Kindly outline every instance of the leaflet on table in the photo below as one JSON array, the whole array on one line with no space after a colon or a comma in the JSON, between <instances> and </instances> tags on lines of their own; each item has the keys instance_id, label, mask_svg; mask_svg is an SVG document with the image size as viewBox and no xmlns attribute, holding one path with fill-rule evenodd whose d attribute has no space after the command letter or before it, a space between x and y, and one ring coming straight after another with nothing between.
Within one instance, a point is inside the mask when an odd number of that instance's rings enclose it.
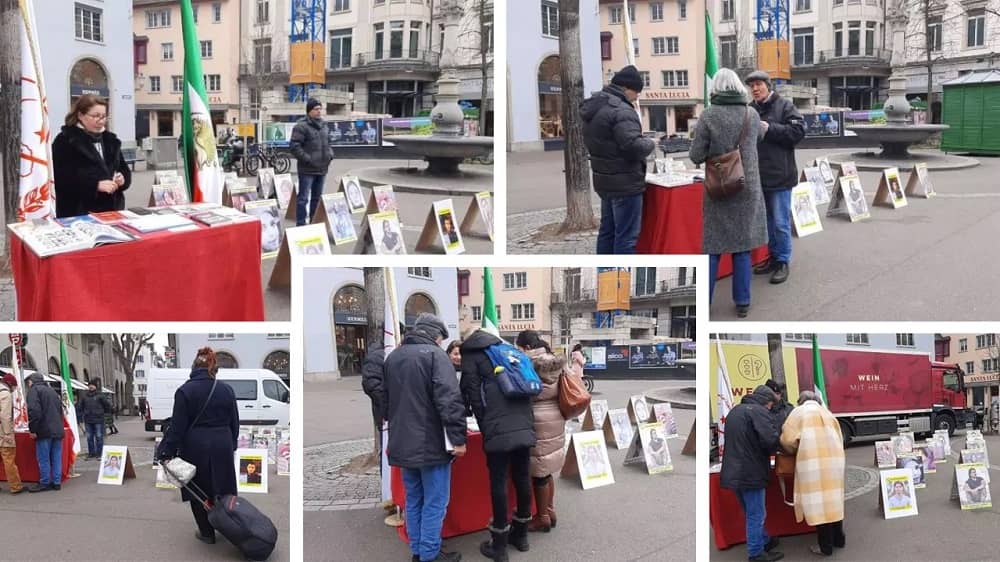
<instances>
[{"instance_id":1,"label":"leaflet on table","mask_svg":"<svg viewBox=\"0 0 1000 562\"><path fill-rule=\"evenodd\" d=\"M197 227L188 217L177 214L171 215L150 215L125 221L125 225L141 233L147 233L165 230L172 230L179 227L188 227L192 226Z\"/></svg>"},{"instance_id":2,"label":"leaflet on table","mask_svg":"<svg viewBox=\"0 0 1000 562\"><path fill-rule=\"evenodd\" d=\"M103 224L114 224L126 221L127 220L139 218L139 215L127 210L123 210L121 211L110 211L98 213L91 213L91 215L99 222Z\"/></svg>"},{"instance_id":3,"label":"leaflet on table","mask_svg":"<svg viewBox=\"0 0 1000 562\"><path fill-rule=\"evenodd\" d=\"M646 174L646 183L662 187L675 187L688 185L702 180L702 172L697 170L669 170L660 174Z\"/></svg>"},{"instance_id":4,"label":"leaflet on table","mask_svg":"<svg viewBox=\"0 0 1000 562\"><path fill-rule=\"evenodd\" d=\"M64 227L55 222L42 226L33 225L29 227L21 226L31 223L20 223L10 226L11 231L21 238L39 257L43 257L87 249L102 245L132 241L135 237L115 227L84 221L72 222L70 227Z\"/></svg>"}]
</instances>

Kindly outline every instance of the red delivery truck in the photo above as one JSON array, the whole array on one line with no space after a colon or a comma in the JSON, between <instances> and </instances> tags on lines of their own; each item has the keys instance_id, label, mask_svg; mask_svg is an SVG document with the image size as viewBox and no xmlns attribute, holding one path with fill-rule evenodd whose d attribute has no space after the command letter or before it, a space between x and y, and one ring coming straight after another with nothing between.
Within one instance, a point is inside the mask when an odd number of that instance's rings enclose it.
<instances>
[{"instance_id":1,"label":"red delivery truck","mask_svg":"<svg viewBox=\"0 0 1000 562\"><path fill-rule=\"evenodd\" d=\"M958 365L931 361L926 353L896 351L892 352L834 348L820 348L829 408L840 422L845 444L852 438L895 434L903 426L919 435L946 429L952 435L955 429L975 422L975 412L966 406L965 375ZM813 360L811 348L796 348L796 358L799 389L813 389Z\"/></svg>"}]
</instances>

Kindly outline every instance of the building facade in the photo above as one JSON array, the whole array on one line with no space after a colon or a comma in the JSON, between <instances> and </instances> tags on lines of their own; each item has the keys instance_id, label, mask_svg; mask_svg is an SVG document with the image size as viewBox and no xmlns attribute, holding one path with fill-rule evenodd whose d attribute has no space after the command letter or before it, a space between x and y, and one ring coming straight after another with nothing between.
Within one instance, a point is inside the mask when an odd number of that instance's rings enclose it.
<instances>
[{"instance_id":1,"label":"building facade","mask_svg":"<svg viewBox=\"0 0 1000 562\"><path fill-rule=\"evenodd\" d=\"M182 129L184 50L180 4L179 0L133 0L132 30L134 35L135 83L136 108L135 127L137 138L154 137L179 137ZM240 50L240 4L238 0L202 0L193 2L205 85L212 121L216 125L237 123L241 116L241 104L238 77Z\"/></svg>"},{"instance_id":2,"label":"building facade","mask_svg":"<svg viewBox=\"0 0 1000 562\"><path fill-rule=\"evenodd\" d=\"M946 362L958 364L966 374L966 384L969 404L984 407L991 406L995 398L1000 397L1000 334L982 334L945 334L942 338L945 343L946 352L942 360ZM995 412L991 418L995 421L998 417Z\"/></svg>"},{"instance_id":3,"label":"building facade","mask_svg":"<svg viewBox=\"0 0 1000 562\"><path fill-rule=\"evenodd\" d=\"M178 364L180 368L189 368L194 362L198 350L207 346L216 351L219 368L270 369L288 382L290 375L289 333L250 334L240 333L211 333L209 334L176 334L175 339Z\"/></svg>"},{"instance_id":4,"label":"building facade","mask_svg":"<svg viewBox=\"0 0 1000 562\"><path fill-rule=\"evenodd\" d=\"M548 268L492 268L494 297L501 338L513 342L521 331L537 330L546 341L551 337L550 307L552 270ZM471 268L459 272L460 313L462 333L481 326L483 314L484 286L484 272L482 268Z\"/></svg>"},{"instance_id":5,"label":"building facade","mask_svg":"<svg viewBox=\"0 0 1000 562\"><path fill-rule=\"evenodd\" d=\"M640 0L629 4L629 13L633 44L627 46L634 51L636 65L646 82L639 99L644 130L670 134L690 132L688 122L698 115L703 106L705 45L704 0ZM611 0L601 0L599 17L601 28L600 36L602 67L605 83L610 82L615 72L627 64L626 37L622 2Z\"/></svg>"},{"instance_id":6,"label":"building facade","mask_svg":"<svg viewBox=\"0 0 1000 562\"><path fill-rule=\"evenodd\" d=\"M132 37L118 30L132 29L132 11L127 3L98 0L33 0L37 23L39 53L43 70L49 115L54 138L75 100L83 94L94 94L108 101L108 128L116 134L126 148L136 147L135 121L135 91L132 67Z\"/></svg>"},{"instance_id":7,"label":"building facade","mask_svg":"<svg viewBox=\"0 0 1000 562\"><path fill-rule=\"evenodd\" d=\"M562 148L562 105L558 35L559 31L558 2L551 0L506 2L507 21L512 23L507 39L507 104L508 151L533 151ZM602 88L602 77L600 44L600 20L597 0L581 0L579 10L579 27L584 93L585 98ZM527 9L530 5L540 6L540 12Z\"/></svg>"},{"instance_id":8,"label":"building facade","mask_svg":"<svg viewBox=\"0 0 1000 562\"><path fill-rule=\"evenodd\" d=\"M918 334L906 333L892 334L854 333L852 334L817 334L817 342L820 347L850 348L854 347L874 351L901 351L925 353L930 361L935 360L935 334ZM718 339L768 344L768 334L717 334ZM811 345L813 333L782 333L782 342L791 345Z\"/></svg>"},{"instance_id":9,"label":"building facade","mask_svg":"<svg viewBox=\"0 0 1000 562\"><path fill-rule=\"evenodd\" d=\"M303 293L313 300L312 305L305 307L303 319L304 347L304 375L310 380L327 380L360 374L361 364L367 352L367 317L363 270L359 268L306 269L303 281ZM457 270L450 268L418 268L394 268L399 318L409 327L420 313L427 312L437 315L446 323L450 332L449 340L459 339L458 284Z\"/></svg>"}]
</instances>

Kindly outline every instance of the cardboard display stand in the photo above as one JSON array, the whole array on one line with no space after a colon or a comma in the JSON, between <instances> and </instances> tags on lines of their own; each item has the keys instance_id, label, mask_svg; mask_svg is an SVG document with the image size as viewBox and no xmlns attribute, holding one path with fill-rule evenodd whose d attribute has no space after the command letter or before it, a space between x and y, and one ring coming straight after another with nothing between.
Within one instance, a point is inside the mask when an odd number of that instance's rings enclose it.
<instances>
[{"instance_id":1,"label":"cardboard display stand","mask_svg":"<svg viewBox=\"0 0 1000 562\"><path fill-rule=\"evenodd\" d=\"M894 468L896 465L896 453L893 447L893 441L875 441L874 465L878 468Z\"/></svg>"},{"instance_id":2,"label":"cardboard display stand","mask_svg":"<svg viewBox=\"0 0 1000 562\"><path fill-rule=\"evenodd\" d=\"M148 202L148 207L157 207L190 204L190 198L182 177L174 175L175 176L167 176L162 182L155 184L152 188Z\"/></svg>"},{"instance_id":3,"label":"cardboard display stand","mask_svg":"<svg viewBox=\"0 0 1000 562\"><path fill-rule=\"evenodd\" d=\"M289 203L294 200L295 188L291 174L286 173L284 174L277 174L274 176L276 200L277 200L279 209L283 211L288 211L290 207L295 207ZM294 211L291 211L292 217L294 219ZM285 217L288 218L288 212Z\"/></svg>"},{"instance_id":4,"label":"cardboard display stand","mask_svg":"<svg viewBox=\"0 0 1000 562\"><path fill-rule=\"evenodd\" d=\"M463 240L456 223L454 207L452 198L434 202L429 210L415 248L416 252L433 253L443 253L449 255L465 253L465 249Z\"/></svg>"},{"instance_id":5,"label":"cardboard display stand","mask_svg":"<svg viewBox=\"0 0 1000 562\"><path fill-rule=\"evenodd\" d=\"M896 468L904 468L910 471L913 477L913 486L917 489L921 489L926 487L925 470L923 455L919 451L919 449L914 448L913 452L907 453L897 453Z\"/></svg>"},{"instance_id":6,"label":"cardboard display stand","mask_svg":"<svg viewBox=\"0 0 1000 562\"><path fill-rule=\"evenodd\" d=\"M812 167L817 168L823 181L827 187L833 188L837 183L840 169L836 172L835 172L827 157L822 157L814 160Z\"/></svg>"},{"instance_id":7,"label":"cardboard display stand","mask_svg":"<svg viewBox=\"0 0 1000 562\"><path fill-rule=\"evenodd\" d=\"M906 196L911 197L915 197L930 198L936 195L933 184L929 175L929 171L926 163L916 163L908 178L905 189Z\"/></svg>"},{"instance_id":8,"label":"cardboard display stand","mask_svg":"<svg viewBox=\"0 0 1000 562\"><path fill-rule=\"evenodd\" d=\"M459 229L462 235L469 237L487 238L492 241L494 229L493 222L493 201L491 192L485 191L476 194L472 200L465 214ZM485 225L485 232L479 231L475 228L478 222Z\"/></svg>"},{"instance_id":9,"label":"cardboard display stand","mask_svg":"<svg viewBox=\"0 0 1000 562\"><path fill-rule=\"evenodd\" d=\"M316 211L312 219L311 224L322 224L328 233L328 237L337 246L358 240L352 217L344 193L323 194L321 204L317 206Z\"/></svg>"},{"instance_id":10,"label":"cardboard display stand","mask_svg":"<svg viewBox=\"0 0 1000 562\"><path fill-rule=\"evenodd\" d=\"M284 216L285 220L293 221L297 221L297 210L298 188L298 182L297 178L294 178L291 192L289 202ZM320 205L317 205L317 210Z\"/></svg>"},{"instance_id":11,"label":"cardboard display stand","mask_svg":"<svg viewBox=\"0 0 1000 562\"><path fill-rule=\"evenodd\" d=\"M792 215L795 232L797 237L804 237L822 231L822 226L813 193L813 186L809 183L801 183L792 189L791 197Z\"/></svg>"},{"instance_id":12,"label":"cardboard display stand","mask_svg":"<svg viewBox=\"0 0 1000 562\"><path fill-rule=\"evenodd\" d=\"M355 176L343 176L341 182L341 186L340 191L344 193L352 214L357 214L365 211L366 207L359 179Z\"/></svg>"},{"instance_id":13,"label":"cardboard display stand","mask_svg":"<svg viewBox=\"0 0 1000 562\"><path fill-rule=\"evenodd\" d=\"M261 493L266 494L268 490L268 472L267 457L268 453L266 449L240 448L234 452L234 462L237 478L237 490L241 493Z\"/></svg>"},{"instance_id":14,"label":"cardboard display stand","mask_svg":"<svg viewBox=\"0 0 1000 562\"><path fill-rule=\"evenodd\" d=\"M608 443L614 443L616 449L625 449L629 444L634 434L634 427L625 408L608 410L607 417L607 421L603 426L603 433Z\"/></svg>"},{"instance_id":15,"label":"cardboard display stand","mask_svg":"<svg viewBox=\"0 0 1000 562\"><path fill-rule=\"evenodd\" d=\"M259 200L259 193L256 187L251 186L244 184L239 185L235 184L230 187L228 184L225 190L223 202L224 206L229 207L244 212L245 204L250 201L255 201Z\"/></svg>"},{"instance_id":16,"label":"cardboard display stand","mask_svg":"<svg viewBox=\"0 0 1000 562\"><path fill-rule=\"evenodd\" d=\"M658 403L653 405L653 415L649 421L656 421L664 424L667 439L679 438L678 430L676 420L670 402Z\"/></svg>"},{"instance_id":17,"label":"cardboard display stand","mask_svg":"<svg viewBox=\"0 0 1000 562\"><path fill-rule=\"evenodd\" d=\"M586 490L614 483L614 479L603 434L601 431L587 431L571 434L564 464L559 477L566 478L579 477L582 487Z\"/></svg>"},{"instance_id":18,"label":"cardboard display stand","mask_svg":"<svg viewBox=\"0 0 1000 562\"><path fill-rule=\"evenodd\" d=\"M831 197L831 190L836 184L827 185L818 167L807 167L802 169L799 179L800 184L805 183L811 186L815 201L817 205L830 203Z\"/></svg>"},{"instance_id":19,"label":"cardboard display stand","mask_svg":"<svg viewBox=\"0 0 1000 562\"><path fill-rule=\"evenodd\" d=\"M97 484L117 485L121 485L125 479L132 479L136 478L134 466L127 446L115 446L105 445L102 450L101 458L97 480Z\"/></svg>"},{"instance_id":20,"label":"cardboard display stand","mask_svg":"<svg viewBox=\"0 0 1000 562\"><path fill-rule=\"evenodd\" d=\"M584 419L582 423L582 429L586 431L591 431L603 428L608 412L608 404L607 400L591 400L590 406L586 411Z\"/></svg>"},{"instance_id":21,"label":"cardboard display stand","mask_svg":"<svg viewBox=\"0 0 1000 562\"><path fill-rule=\"evenodd\" d=\"M644 395L632 395L629 399L629 403L627 407L628 415L631 422L634 425L650 421L651 419L655 421L655 415L649 407Z\"/></svg>"},{"instance_id":22,"label":"cardboard display stand","mask_svg":"<svg viewBox=\"0 0 1000 562\"><path fill-rule=\"evenodd\" d=\"M880 478L879 509L885 519L890 519L918 515L917 499L910 470L904 468L880 471Z\"/></svg>"},{"instance_id":23,"label":"cardboard display stand","mask_svg":"<svg viewBox=\"0 0 1000 562\"><path fill-rule=\"evenodd\" d=\"M903 191L898 168L887 168L882 174L872 204L874 206L890 207L896 209L907 206L906 194Z\"/></svg>"},{"instance_id":24,"label":"cardboard display stand","mask_svg":"<svg viewBox=\"0 0 1000 562\"><path fill-rule=\"evenodd\" d=\"M951 501L960 501L961 510L992 509L989 469L986 463L963 463L955 465L950 497ZM974 482L970 484L971 478L975 478Z\"/></svg>"},{"instance_id":25,"label":"cardboard display stand","mask_svg":"<svg viewBox=\"0 0 1000 562\"><path fill-rule=\"evenodd\" d=\"M292 264L300 255L330 255L330 248L326 230L323 225L314 224L286 229L269 282L269 288L290 288Z\"/></svg>"},{"instance_id":26,"label":"cardboard display stand","mask_svg":"<svg viewBox=\"0 0 1000 562\"><path fill-rule=\"evenodd\" d=\"M376 255L406 255L407 252L401 226L396 211L382 212L365 216L367 224L373 225L364 237L359 240L355 247L356 251L361 247L366 253L370 248Z\"/></svg>"},{"instance_id":27,"label":"cardboard display stand","mask_svg":"<svg viewBox=\"0 0 1000 562\"><path fill-rule=\"evenodd\" d=\"M839 178L838 187L834 190L832 200L827 211L827 217L841 216L846 215L852 223L871 217L860 180L857 176L846 175Z\"/></svg>"},{"instance_id":28,"label":"cardboard display stand","mask_svg":"<svg viewBox=\"0 0 1000 562\"><path fill-rule=\"evenodd\" d=\"M275 173L273 168L260 168L257 173L258 179L258 187L261 199L269 199L275 192Z\"/></svg>"},{"instance_id":29,"label":"cardboard display stand","mask_svg":"<svg viewBox=\"0 0 1000 562\"><path fill-rule=\"evenodd\" d=\"M283 227L276 201L272 199L265 199L254 201L247 201L244 206L244 213L257 217L261 222L261 245L262 259L269 259L277 256L283 241Z\"/></svg>"},{"instance_id":30,"label":"cardboard display stand","mask_svg":"<svg viewBox=\"0 0 1000 562\"><path fill-rule=\"evenodd\" d=\"M696 442L696 423L694 420L684 445L680 454L687 456L696 456L696 451L697 447Z\"/></svg>"},{"instance_id":31,"label":"cardboard display stand","mask_svg":"<svg viewBox=\"0 0 1000 562\"><path fill-rule=\"evenodd\" d=\"M370 195L357 233L356 242L353 253L360 254L378 253L375 248L376 245L371 230L371 216L384 212L396 212L398 222L398 208L391 208L396 206L396 202L394 193L390 197L385 194L385 188L388 187L391 194L391 186L375 186ZM380 211L379 198L382 198L382 202L386 209Z\"/></svg>"},{"instance_id":32,"label":"cardboard display stand","mask_svg":"<svg viewBox=\"0 0 1000 562\"><path fill-rule=\"evenodd\" d=\"M665 428L661 422L640 424L632 440L624 462L625 465L636 464L641 464L650 475L673 471L673 466L669 450L667 446L668 441L664 438Z\"/></svg>"}]
</instances>

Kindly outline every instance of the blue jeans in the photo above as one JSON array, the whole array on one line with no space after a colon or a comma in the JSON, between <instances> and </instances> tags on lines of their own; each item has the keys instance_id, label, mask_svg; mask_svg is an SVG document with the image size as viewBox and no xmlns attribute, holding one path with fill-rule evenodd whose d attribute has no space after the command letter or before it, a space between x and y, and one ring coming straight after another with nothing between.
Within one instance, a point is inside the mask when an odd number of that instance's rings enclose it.
<instances>
[{"instance_id":1,"label":"blue jeans","mask_svg":"<svg viewBox=\"0 0 1000 562\"><path fill-rule=\"evenodd\" d=\"M406 496L406 525L412 554L416 555L423 561L433 560L438 556L441 546L441 532L450 496L451 463L415 469L403 468L402 473Z\"/></svg>"},{"instance_id":2,"label":"blue jeans","mask_svg":"<svg viewBox=\"0 0 1000 562\"><path fill-rule=\"evenodd\" d=\"M601 210L601 219L597 242L597 254L634 254L637 241L641 227L643 199L643 193L638 195L614 198L608 198L602 197Z\"/></svg>"},{"instance_id":3,"label":"blue jeans","mask_svg":"<svg viewBox=\"0 0 1000 562\"><path fill-rule=\"evenodd\" d=\"M321 175L303 174L298 174L299 179L297 199L296 204L296 226L302 226L307 224L312 220L322 196L325 179L325 175ZM308 205L308 215L306 214Z\"/></svg>"},{"instance_id":4,"label":"blue jeans","mask_svg":"<svg viewBox=\"0 0 1000 562\"><path fill-rule=\"evenodd\" d=\"M87 442L88 448L88 455L93 456L100 456L102 453L104 436L105 434L105 427L103 422L98 423L86 423Z\"/></svg>"},{"instance_id":5,"label":"blue jeans","mask_svg":"<svg viewBox=\"0 0 1000 562\"><path fill-rule=\"evenodd\" d=\"M746 519L747 553L750 558L761 554L770 539L766 532L764 524L766 516L765 495L766 489L742 489L736 490L736 494L744 510Z\"/></svg>"},{"instance_id":6,"label":"blue jeans","mask_svg":"<svg viewBox=\"0 0 1000 562\"><path fill-rule=\"evenodd\" d=\"M61 485L62 451L63 439L43 438L35 441L37 459L40 473L39 482L39 486Z\"/></svg>"},{"instance_id":7,"label":"blue jeans","mask_svg":"<svg viewBox=\"0 0 1000 562\"><path fill-rule=\"evenodd\" d=\"M776 190L764 190L769 240L768 246L771 260L786 264L790 262L792 251L791 192L791 188Z\"/></svg>"},{"instance_id":8,"label":"blue jeans","mask_svg":"<svg viewBox=\"0 0 1000 562\"><path fill-rule=\"evenodd\" d=\"M738 305L749 305L751 301L751 278L752 274L751 261L751 252L732 253L733 270L732 293L734 303ZM710 277L709 281L710 289L710 305L713 300L715 286L721 255L713 254L710 258Z\"/></svg>"}]
</instances>

